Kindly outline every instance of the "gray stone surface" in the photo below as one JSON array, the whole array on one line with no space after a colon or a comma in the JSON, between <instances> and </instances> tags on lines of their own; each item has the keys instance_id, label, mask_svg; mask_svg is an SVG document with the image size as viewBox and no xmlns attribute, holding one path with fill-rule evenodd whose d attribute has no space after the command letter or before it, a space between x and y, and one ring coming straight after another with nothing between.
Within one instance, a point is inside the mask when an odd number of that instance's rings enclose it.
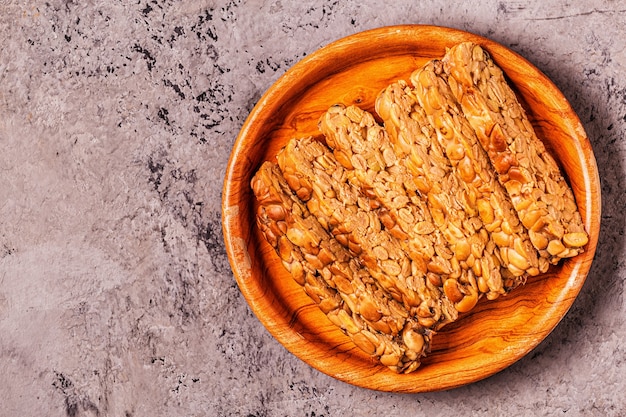
<instances>
[{"instance_id":1,"label":"gray stone surface","mask_svg":"<svg viewBox=\"0 0 626 417\"><path fill-rule=\"evenodd\" d=\"M429 416L559 415L570 416L622 416L626 414L626 309L624 301L626 105L626 1L515 1L473 0L452 5L445 1L395 1L393 7L371 0L306 2L296 0L256 1L90 0L0 1L0 416L337 416L348 415ZM522 54L550 76L577 110L596 152L602 183L602 231L597 256L580 296L558 327L528 356L491 378L447 392L411 395L374 392L339 382L310 368L277 343L254 316L237 288L225 254L220 223L221 183L235 136L257 99L291 65L330 41L363 30L402 22L450 26L488 36Z\"/></svg>"}]
</instances>

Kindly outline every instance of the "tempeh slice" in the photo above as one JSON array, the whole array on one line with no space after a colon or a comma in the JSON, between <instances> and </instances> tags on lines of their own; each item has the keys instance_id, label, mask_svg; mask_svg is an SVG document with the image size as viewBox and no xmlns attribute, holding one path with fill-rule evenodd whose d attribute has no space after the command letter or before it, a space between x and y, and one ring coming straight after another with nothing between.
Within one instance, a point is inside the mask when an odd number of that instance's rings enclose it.
<instances>
[{"instance_id":1,"label":"tempeh slice","mask_svg":"<svg viewBox=\"0 0 626 417\"><path fill-rule=\"evenodd\" d=\"M466 119L447 82L439 75L443 72L441 61L433 60L410 76L416 97L426 113L437 134L437 139L461 179L468 194L477 207L485 228L491 235L498 248L503 265L522 283L525 279L527 274L533 276L548 269L548 261L544 258L538 258L537 253L529 238L527 231L521 223L505 190L497 180L484 149L480 145L473 130Z\"/></svg>"},{"instance_id":2,"label":"tempeh slice","mask_svg":"<svg viewBox=\"0 0 626 417\"><path fill-rule=\"evenodd\" d=\"M467 42L459 44L448 50L442 62L452 92L461 105L466 116L497 172L500 183L505 187L524 226L528 228L531 241L541 254L555 264L562 258L572 257L582 252L588 240L573 194L555 161L536 134L513 90L508 84L502 71L479 45Z\"/></svg>"},{"instance_id":3,"label":"tempeh slice","mask_svg":"<svg viewBox=\"0 0 626 417\"><path fill-rule=\"evenodd\" d=\"M435 319L432 328L437 329L457 318L457 312L440 290L427 282L425 261L420 257L412 259L404 252L398 240L383 228L376 211L370 208L371 200L361 197L359 192L348 183L346 172L326 146L310 138L291 140L277 155L278 163L289 186L306 202L309 210L334 237L360 259L362 263L383 289L389 292L393 298L407 305L410 312L430 311L431 317Z\"/></svg>"},{"instance_id":4,"label":"tempeh slice","mask_svg":"<svg viewBox=\"0 0 626 417\"><path fill-rule=\"evenodd\" d=\"M314 217L309 214L306 208L290 190L276 165L270 162L265 162L252 180L251 185L259 203L257 214L257 223L269 243L274 247L282 262L297 283L304 287L305 291L334 324L341 328L357 346L396 372L411 372L419 367L421 359L429 349L431 333L409 317L403 306L389 302L386 311L375 311L373 304L363 308L362 300L367 304L371 298L376 298L375 294L366 294L364 299L357 294L367 287L359 275L363 273L354 262L347 266L345 250L324 231ZM399 328L388 334L371 323L382 323L386 321ZM360 286L354 292L350 286L358 281ZM369 320L365 319L363 313L370 315ZM346 282L339 284L339 278Z\"/></svg>"},{"instance_id":5,"label":"tempeh slice","mask_svg":"<svg viewBox=\"0 0 626 417\"><path fill-rule=\"evenodd\" d=\"M387 134L383 127L377 124L372 114L354 106L334 105L320 118L320 129L326 138L326 142L349 175L349 180L362 190L368 197L378 200L382 206L378 213L383 224L391 234L397 237L406 253L415 253L411 258L422 257L427 264L427 277L430 284L440 287L446 286L455 292L448 291L449 295L454 297L455 306L459 312L465 312L474 307L478 297L469 283L470 279L466 275L472 272L461 267L456 257L450 256L450 247L433 221L424 197L416 189L412 174L399 161ZM464 290L471 295L467 298L459 294L457 285L470 286ZM445 282L450 279L456 282ZM471 281L476 282L472 276Z\"/></svg>"},{"instance_id":6,"label":"tempeh slice","mask_svg":"<svg viewBox=\"0 0 626 417\"><path fill-rule=\"evenodd\" d=\"M501 261L494 251L495 244L485 228L473 201L469 198L460 178L453 168L440 145L423 109L419 105L413 93L405 81L399 81L390 85L380 93L376 101L376 110L384 122L395 152L401 162L412 174L418 190L424 195L433 220L450 246L451 252L448 256L463 269L468 271L468 283L477 286L477 291L493 300L514 286L513 280L501 276ZM452 296L456 289L449 285L448 293ZM472 291L465 294L471 299Z\"/></svg>"}]
</instances>

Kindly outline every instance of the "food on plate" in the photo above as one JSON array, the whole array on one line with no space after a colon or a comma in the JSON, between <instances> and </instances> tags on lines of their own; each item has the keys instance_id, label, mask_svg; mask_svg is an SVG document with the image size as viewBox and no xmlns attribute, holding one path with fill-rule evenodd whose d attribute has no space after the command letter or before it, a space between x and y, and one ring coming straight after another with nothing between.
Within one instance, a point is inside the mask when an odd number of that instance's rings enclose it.
<instances>
[{"instance_id":1,"label":"food on plate","mask_svg":"<svg viewBox=\"0 0 626 417\"><path fill-rule=\"evenodd\" d=\"M506 295L562 259L580 254L589 241L572 193L557 164L536 134L500 69L480 46L468 42L451 47L440 60L434 59L417 69L407 69L408 82L402 79L385 87L375 99L376 115L354 105L332 104L319 120L320 137L293 138L277 153L275 161L265 161L250 183L257 200L257 225L269 244L273 247L285 268L333 324L339 327L360 349L397 373L414 372L429 352L432 340L442 328L472 310L482 297L491 300Z\"/></svg>"}]
</instances>

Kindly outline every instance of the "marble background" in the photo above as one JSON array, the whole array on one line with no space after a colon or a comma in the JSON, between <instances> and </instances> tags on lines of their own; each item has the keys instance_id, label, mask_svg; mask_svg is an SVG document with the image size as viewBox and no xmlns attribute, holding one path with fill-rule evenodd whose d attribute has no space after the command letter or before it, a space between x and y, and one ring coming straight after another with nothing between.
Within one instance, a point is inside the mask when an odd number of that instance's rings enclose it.
<instances>
[{"instance_id":1,"label":"marble background","mask_svg":"<svg viewBox=\"0 0 626 417\"><path fill-rule=\"evenodd\" d=\"M626 1L516 1L472 0L464 2L398 0L383 8L381 1L276 1L72 0L25 1L0 0L0 416L319 416L364 415L413 416L506 415L621 416L626 415L626 308L624 293L626 138ZM485 35L521 53L553 79L577 111L594 147L602 181L602 233L595 262L579 297L561 323L530 355L490 378L452 391L414 395L382 393L350 386L311 369L276 342L254 316L237 288L223 246L220 211L222 179L237 132L260 95L295 62L331 41L370 28L403 23L421 23L454 27Z\"/></svg>"}]
</instances>

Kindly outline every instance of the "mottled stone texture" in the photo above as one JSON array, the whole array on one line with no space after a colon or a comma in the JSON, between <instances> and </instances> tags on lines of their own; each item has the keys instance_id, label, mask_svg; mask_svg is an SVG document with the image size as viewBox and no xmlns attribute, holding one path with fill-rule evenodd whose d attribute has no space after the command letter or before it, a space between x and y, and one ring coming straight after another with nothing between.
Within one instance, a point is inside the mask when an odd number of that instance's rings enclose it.
<instances>
[{"instance_id":1,"label":"mottled stone texture","mask_svg":"<svg viewBox=\"0 0 626 417\"><path fill-rule=\"evenodd\" d=\"M624 416L626 412L626 310L624 298L626 132L626 4L622 1L513 1L472 0L452 6L446 1L395 1L393 6L370 0L302 2L297 0L255 1L94 0L0 1L0 416L321 416L366 415L411 416L506 415ZM596 261L578 299L555 331L528 356L490 379L451 391L418 395L396 395L355 388L315 371L289 353L269 335L247 306L233 279L222 240L220 209L222 178L236 134L258 98L291 65L330 41L366 29L399 23L423 23L455 27L491 37L527 57L556 82L577 111L594 146L602 180L603 226Z\"/></svg>"}]
</instances>

